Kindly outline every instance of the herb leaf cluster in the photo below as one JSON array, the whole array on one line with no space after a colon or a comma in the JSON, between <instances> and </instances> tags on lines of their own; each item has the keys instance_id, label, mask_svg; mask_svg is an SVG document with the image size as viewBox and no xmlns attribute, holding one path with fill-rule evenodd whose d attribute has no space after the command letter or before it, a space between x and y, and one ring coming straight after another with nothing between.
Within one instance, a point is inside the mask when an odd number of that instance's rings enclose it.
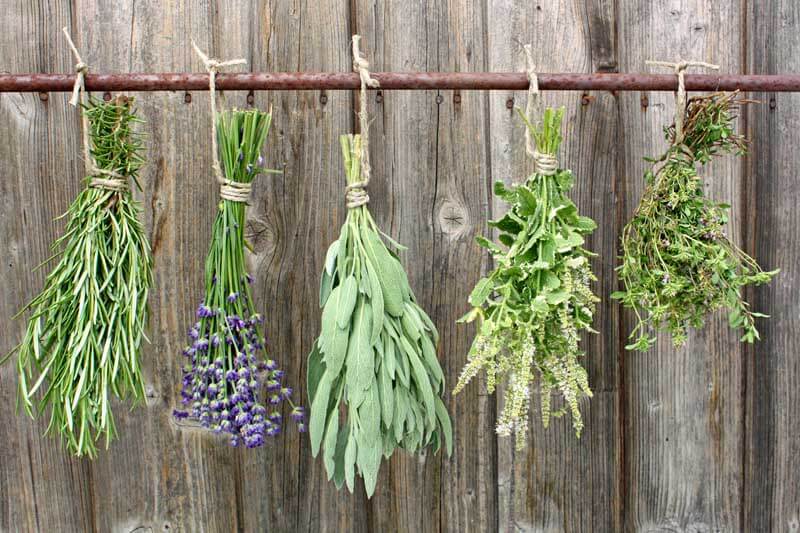
<instances>
[{"instance_id":1,"label":"herb leaf cluster","mask_svg":"<svg viewBox=\"0 0 800 533\"><path fill-rule=\"evenodd\" d=\"M147 299L152 282L152 257L140 217L141 209L129 190L117 191L88 186L92 176L86 176L87 185L68 209L66 233L52 245L54 256L61 258L46 279L43 289L20 313L31 310L24 339L16 349L19 378L19 400L27 413L35 417L50 408L50 421L47 432L59 434L70 453L80 456L96 457L99 440L107 446L117 433L110 404L112 397L132 398L134 404L143 400L145 395L141 368L140 349L148 314ZM120 96L107 102L93 99L82 109L90 123L91 154L98 167L131 178L138 186L137 175L143 163L141 136L133 128L141 120L136 117L132 98Z\"/></svg>"},{"instance_id":2,"label":"herb leaf cluster","mask_svg":"<svg viewBox=\"0 0 800 533\"><path fill-rule=\"evenodd\" d=\"M432 321L416 302L405 272L397 256L385 246L381 234L397 248L402 248L378 229L365 204L349 210L339 238L328 248L320 289L320 305L323 310L321 332L308 358L308 393L311 403L309 427L313 456L317 456L321 448L328 476L340 488L345 482L352 493L356 472L363 477L368 497L373 494L382 457L389 458L396 447L412 452L427 446L437 451L444 441L449 454L453 453L451 422L441 397L444 390L444 375L437 357L438 333ZM341 139L348 185L360 182L361 136L343 135Z\"/></svg>"},{"instance_id":3,"label":"herb leaf cluster","mask_svg":"<svg viewBox=\"0 0 800 533\"><path fill-rule=\"evenodd\" d=\"M753 311L741 296L741 289L750 284L767 283L779 271L763 272L755 260L730 241L724 233L729 205L713 201L705 195L703 181L697 171L697 166L706 164L715 156L726 153L744 154L746 146L744 137L734 132L735 109L743 102L736 93L717 93L690 99L687 106L683 142L676 142L674 125L665 129L665 136L670 145L666 153L654 162L662 165L645 173L646 189L633 217L624 228L621 239L622 263L616 268L625 289L611 295L636 313L637 323L630 335L631 342L626 348L645 351L656 342L655 330L666 329L677 347L687 339L687 328L701 328L708 314L719 308L728 308L731 327L742 330L741 340L752 343L759 337L754 318L767 316Z\"/></svg>"},{"instance_id":4,"label":"herb leaf cluster","mask_svg":"<svg viewBox=\"0 0 800 533\"><path fill-rule=\"evenodd\" d=\"M578 347L580 330L590 330L597 299L589 287L595 278L589 264L590 252L583 248L584 236L592 232L597 225L590 218L579 215L576 206L566 195L575 181L570 171L558 168L553 175L532 174L524 183L507 188L500 181L495 184L494 193L511 206L503 217L488 224L498 230L500 245L478 236L478 243L488 249L495 261L495 269L477 283L468 300L474 308L461 321L479 320L478 332L454 393L458 393L481 369L486 372L488 390L493 392L499 378L507 374L508 383L502 412L497 425L497 433L504 436L515 433L517 448L525 447L528 429L531 387L539 380L542 420L546 428L550 417L570 412L577 436L583 427L579 404L580 398L592 395L585 370L579 362L584 353ZM545 110L541 130L528 123L539 153L555 156L562 140L560 132L563 110ZM564 401L563 409L551 410L552 392L560 393Z\"/></svg>"},{"instance_id":5,"label":"herb leaf cluster","mask_svg":"<svg viewBox=\"0 0 800 533\"><path fill-rule=\"evenodd\" d=\"M199 422L200 426L227 437L230 446L262 447L268 437L278 436L282 428L281 404L288 402L291 407L291 416L298 424L301 431L305 429L303 409L291 402L292 389L281 384L283 373L272 359L264 359L265 341L262 331L263 316L256 312L250 285L255 280L247 271L245 260L245 203L221 199L212 232L211 242L205 265L205 294L196 312L197 321L189 330L189 344L183 352L185 359L181 396L183 408L173 413L178 420L189 419ZM261 152L271 124L271 114L255 109L243 110L227 110L217 114L217 134L222 170L227 179L240 183L251 183L258 174L273 172L265 168Z\"/></svg>"}]
</instances>

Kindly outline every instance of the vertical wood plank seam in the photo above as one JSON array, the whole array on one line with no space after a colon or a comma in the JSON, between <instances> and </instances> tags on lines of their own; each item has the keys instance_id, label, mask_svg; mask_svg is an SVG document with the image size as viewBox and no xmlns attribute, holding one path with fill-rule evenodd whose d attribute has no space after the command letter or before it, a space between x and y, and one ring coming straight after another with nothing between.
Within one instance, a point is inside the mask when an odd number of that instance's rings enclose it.
<instances>
[{"instance_id":1,"label":"vertical wood plank seam","mask_svg":"<svg viewBox=\"0 0 800 533\"><path fill-rule=\"evenodd\" d=\"M84 520L88 520L89 525L93 533L98 531L98 522L96 514L95 516L96 489L94 481L94 471L92 461L82 461L79 470L83 470L86 483L86 502L83 507ZM69 15L69 25L71 34L80 39L82 29L78 27L78 19L77 14L79 11L77 0L70 0L68 3ZM80 121L76 121L72 123L77 125L74 130L76 137L80 137ZM39 518L35 500L35 490L34 493L34 503L36 511L36 515L37 529L39 529Z\"/></svg>"},{"instance_id":2,"label":"vertical wood plank seam","mask_svg":"<svg viewBox=\"0 0 800 533\"><path fill-rule=\"evenodd\" d=\"M489 91L483 91L484 110L485 148L486 189L486 207L485 220L491 220L493 216L492 187L494 176L492 164L491 143L491 100ZM489 439L490 447L487 451L492 454L493 458L490 476L493 481L492 494L494 509L491 526L492 531L498 531L500 522L499 485L499 454L497 442L497 438ZM482 11L483 17L483 44L484 54L483 67L484 71L490 71L489 24L489 0L483 0L483 7ZM486 407L490 420L496 420L496 403L486 398ZM485 264L487 269L493 268L493 260L490 255ZM483 234L483 227L480 233Z\"/></svg>"},{"instance_id":3,"label":"vertical wood plank seam","mask_svg":"<svg viewBox=\"0 0 800 533\"><path fill-rule=\"evenodd\" d=\"M751 492L750 485L751 477L748 469L750 454L748 444L750 425L748 421L750 410L750 397L753 389L748 387L749 378L753 370L750 365L755 356L755 347L751 344L746 344L741 352L744 359L741 363L741 399L742 417L740 429L741 464L740 481L741 485L739 507L739 527L744 531L748 513L747 506ZM741 228L743 249L755 255L755 246L753 225L755 221L755 209L752 208L755 189L753 176L754 172L753 156L749 155L741 160L742 183L740 190L740 210L743 223ZM750 73L750 52L749 48L751 39L749 33L748 0L740 0L740 9L742 45L740 64L743 73ZM745 112L739 113L740 128L749 140L752 136L750 116L752 106L748 106ZM749 285L745 290L746 301L753 301L753 291Z\"/></svg>"}]
</instances>

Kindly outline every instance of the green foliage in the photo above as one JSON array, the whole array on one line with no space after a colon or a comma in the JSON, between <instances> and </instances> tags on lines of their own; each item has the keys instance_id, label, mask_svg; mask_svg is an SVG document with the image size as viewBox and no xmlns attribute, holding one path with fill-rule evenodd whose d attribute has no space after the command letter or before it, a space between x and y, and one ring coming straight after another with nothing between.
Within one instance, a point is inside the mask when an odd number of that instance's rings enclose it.
<instances>
[{"instance_id":1,"label":"green foliage","mask_svg":"<svg viewBox=\"0 0 800 533\"><path fill-rule=\"evenodd\" d=\"M451 423L441 396L444 390L444 376L435 351L439 334L428 316L417 304L400 261L383 243L380 232L366 206L350 209L338 240L332 243L327 253L320 289L320 305L323 309L321 333L308 359L308 388L311 405L309 430L314 457L322 450L328 476L340 488L344 482L352 493L356 469L364 479L367 495L373 495L382 456L389 458L396 447L412 452L429 445L437 451L444 440L449 455L453 452ZM348 185L360 181L360 136L341 136ZM340 411L343 404L346 414L340 426Z\"/></svg>"},{"instance_id":2,"label":"green foliage","mask_svg":"<svg viewBox=\"0 0 800 533\"><path fill-rule=\"evenodd\" d=\"M86 186L69 208L66 233L53 244L54 258L60 256L59 262L47 277L42 291L21 312L32 310L23 342L18 346L19 399L27 413L32 416L51 410L48 432L59 433L70 452L76 455L94 457L97 452L97 441L104 437L106 448L116 433L110 405L111 395L123 398L131 395L135 404L144 399L144 385L140 365L139 350L147 317L147 295L152 282L150 249L139 217L141 209L128 190L120 192ZM92 100L84 110L90 120L91 152L99 168L111 170L135 180L143 161L140 136L131 129L140 120L135 117L132 98L120 97L108 102Z\"/></svg>"},{"instance_id":3,"label":"green foliage","mask_svg":"<svg viewBox=\"0 0 800 533\"><path fill-rule=\"evenodd\" d=\"M707 96L692 98L687 106L683 143L675 143L674 126L664 129L670 148L657 162L663 163L660 168L645 175L647 187L633 218L624 228L621 240L622 262L617 269L625 290L611 295L636 312L637 324L630 336L633 342L626 348L644 351L656 342L655 331L661 329L669 330L675 345L682 345L687 337L687 327L701 328L707 314L721 307L728 308L731 327L743 330L742 340L752 343L759 337L753 319L766 316L751 311L741 295L741 289L748 284L767 283L778 271L764 272L755 261L727 238L724 233L729 206L706 198L696 166L708 163L713 156L723 153L744 154L745 138L733 132L734 110L740 102L737 93L718 93Z\"/></svg>"},{"instance_id":4,"label":"green foliage","mask_svg":"<svg viewBox=\"0 0 800 533\"><path fill-rule=\"evenodd\" d=\"M479 236L478 242L490 251L495 262L495 270L477 283L468 300L474 309L460 320L468 323L479 318L481 323L454 393L458 392L482 369L486 370L489 391L493 392L499 377L508 373L508 386L497 429L499 435L515 433L517 448L524 448L527 436L531 385L539 378L543 424L547 427L550 417L570 412L576 434L580 435L583 425L579 407L580 398L591 395L586 372L578 361L583 354L578 347L579 331L590 330L596 299L589 285L594 278L587 258L592 254L583 248L584 237L597 227L590 218L580 216L575 205L566 195L574 183L571 171L559 169L552 176L533 174L522 184L507 189L500 181L495 184L494 193L510 205L509 212L489 225L499 230L499 246ZM538 152L555 156L561 141L560 130L563 110L546 109L541 130L529 125ZM552 412L550 408L550 396L553 391L561 392L565 405L564 409Z\"/></svg>"}]
</instances>

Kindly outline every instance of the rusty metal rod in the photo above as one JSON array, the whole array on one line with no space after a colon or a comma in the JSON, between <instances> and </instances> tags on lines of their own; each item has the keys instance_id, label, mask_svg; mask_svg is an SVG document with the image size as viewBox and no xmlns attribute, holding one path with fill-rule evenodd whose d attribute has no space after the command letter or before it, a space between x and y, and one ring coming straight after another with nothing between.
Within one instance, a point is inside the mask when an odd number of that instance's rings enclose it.
<instances>
[{"instance_id":1,"label":"rusty metal rod","mask_svg":"<svg viewBox=\"0 0 800 533\"><path fill-rule=\"evenodd\" d=\"M405 90L459 89L466 90L527 90L529 81L524 73L496 73L474 72L451 73L437 72L374 72L373 76L380 81L380 89ZM356 73L306 72L275 72L271 73L232 73L218 75L216 85L219 90L338 90L359 88L359 78ZM671 91L677 88L676 76L669 74L569 73L551 74L543 73L538 75L540 89L568 91ZM208 76L203 73L132 73L128 74L87 74L85 87L90 91L202 91L208 89ZM760 75L720 75L686 74L685 81L687 91L737 90L757 92L800 92L800 74ZM0 74L0 92L58 92L71 91L75 78L74 74Z\"/></svg>"}]
</instances>

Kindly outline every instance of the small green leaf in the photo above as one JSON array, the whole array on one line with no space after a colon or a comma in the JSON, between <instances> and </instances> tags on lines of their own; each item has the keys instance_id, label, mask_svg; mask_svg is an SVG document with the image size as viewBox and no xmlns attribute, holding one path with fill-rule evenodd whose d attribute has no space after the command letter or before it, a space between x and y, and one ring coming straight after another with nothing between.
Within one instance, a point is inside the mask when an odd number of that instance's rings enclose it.
<instances>
[{"instance_id":1,"label":"small green leaf","mask_svg":"<svg viewBox=\"0 0 800 533\"><path fill-rule=\"evenodd\" d=\"M469 297L469 303L474 307L481 307L493 290L493 286L491 280L484 277L479 280L476 284Z\"/></svg>"}]
</instances>

